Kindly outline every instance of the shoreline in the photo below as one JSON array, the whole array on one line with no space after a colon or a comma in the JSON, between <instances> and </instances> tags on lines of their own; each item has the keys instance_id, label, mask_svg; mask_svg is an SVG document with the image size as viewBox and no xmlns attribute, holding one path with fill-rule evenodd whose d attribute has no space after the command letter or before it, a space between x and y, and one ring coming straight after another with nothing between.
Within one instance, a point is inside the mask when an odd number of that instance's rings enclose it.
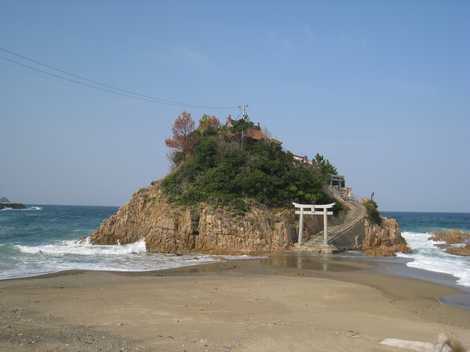
<instances>
[{"instance_id":1,"label":"shoreline","mask_svg":"<svg viewBox=\"0 0 470 352\"><path fill-rule=\"evenodd\" d=\"M167 275L177 275L178 273L211 271L218 267L223 268L225 264L249 262L272 266L272 258L289 258L282 265L287 269L303 269L326 272L331 271L341 271L340 267L345 271L364 270L381 275L385 275L400 278L408 278L447 287L457 291L453 294L438 298L442 303L470 310L470 287L458 285L456 277L450 274L409 267L405 264L412 259L396 257L377 257L364 255L359 252L353 251L332 255L324 255L300 253L287 251L270 256L261 257L249 256L245 258L225 259L226 255L221 261L211 262L203 262L179 267L153 270L133 271L73 269L22 277L16 277L1 279L0 283L20 280L43 279L88 273L96 273L135 276L143 276L152 275L156 276Z\"/></svg>"},{"instance_id":2,"label":"shoreline","mask_svg":"<svg viewBox=\"0 0 470 352\"><path fill-rule=\"evenodd\" d=\"M222 260L214 262L204 262L173 268L137 271L99 270L73 269L22 277L16 277L1 279L0 283L19 280L42 279L87 273L109 273L118 275L141 276L153 275L157 276L164 275L175 275L179 273L202 271L209 267L208 272L213 267L223 267L223 264L246 262L253 262L257 263L272 262L271 258L280 258L285 257L290 258L283 265L287 268L303 269L303 263L307 263L306 269L317 271L338 271L338 266L352 270L367 270L373 273L401 278L408 278L451 288L457 290L454 294L438 298L442 303L470 310L470 287L458 285L456 277L450 274L409 267L405 264L413 260L407 258L393 257L381 257L367 256L355 251L351 251L333 255L324 255L300 253L287 251L273 256L237 258L233 259L225 259L225 255L221 255Z\"/></svg>"},{"instance_id":3,"label":"shoreline","mask_svg":"<svg viewBox=\"0 0 470 352\"><path fill-rule=\"evenodd\" d=\"M285 254L262 259L235 260L156 271L127 272L69 271L44 275L40 277L0 280L0 321L10 322L0 333L0 349L12 351L29 351L33 340L36 351L65 351L74 346L81 351L148 351L154 350L173 351L261 351L289 349L311 351L313 342L319 344L319 350L388 350L378 344L382 338L390 337L428 341L433 342L439 332L451 333L470 345L467 332L470 327L470 310L460 308L456 302L449 304L441 298L462 294L464 289L383 272L379 260L355 260L338 256L313 256Z\"/></svg>"}]
</instances>

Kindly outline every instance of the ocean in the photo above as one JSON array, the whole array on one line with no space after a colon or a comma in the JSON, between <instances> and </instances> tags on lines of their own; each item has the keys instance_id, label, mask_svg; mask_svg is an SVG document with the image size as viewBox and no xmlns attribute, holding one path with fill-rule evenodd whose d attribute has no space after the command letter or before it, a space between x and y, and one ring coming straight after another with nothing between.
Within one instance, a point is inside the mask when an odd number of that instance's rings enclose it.
<instances>
[{"instance_id":1,"label":"ocean","mask_svg":"<svg viewBox=\"0 0 470 352\"><path fill-rule=\"evenodd\" d=\"M435 242L428 239L431 235L432 231L442 229L460 229L470 232L470 214L462 213L430 213L408 212L384 212L385 216L396 218L400 225L403 237L407 240L409 246L412 250L412 253L402 254L398 254L399 257L407 259L406 264L409 267L434 272L446 274L453 276L456 280L457 285L465 287L470 287L470 257L457 256L449 254L437 246L440 242Z\"/></svg>"},{"instance_id":2,"label":"ocean","mask_svg":"<svg viewBox=\"0 0 470 352\"><path fill-rule=\"evenodd\" d=\"M27 277L69 270L130 271L148 271L174 268L224 260L225 257L201 255L186 255L182 256L146 253L145 245L143 241L131 244L107 246L93 245L86 241L80 241L80 238L89 235L106 218L116 211L116 207L29 205L26 209L18 210L5 209L0 211L0 279Z\"/></svg>"},{"instance_id":3,"label":"ocean","mask_svg":"<svg viewBox=\"0 0 470 352\"><path fill-rule=\"evenodd\" d=\"M93 245L79 238L85 237L98 227L101 222L116 211L116 207L31 205L25 210L0 210L0 279L27 277L68 270L135 271L146 271L166 269L247 257L235 257L200 255L186 255L182 256L146 253L143 240L134 244L107 246ZM394 217L399 221L402 232L413 252L408 254L399 254L400 261L413 268L452 275L455 279L457 285L470 287L470 257L460 257L446 253L429 240L430 233L436 229L452 229L456 228L470 231L470 214L439 213L385 212L385 216Z\"/></svg>"}]
</instances>

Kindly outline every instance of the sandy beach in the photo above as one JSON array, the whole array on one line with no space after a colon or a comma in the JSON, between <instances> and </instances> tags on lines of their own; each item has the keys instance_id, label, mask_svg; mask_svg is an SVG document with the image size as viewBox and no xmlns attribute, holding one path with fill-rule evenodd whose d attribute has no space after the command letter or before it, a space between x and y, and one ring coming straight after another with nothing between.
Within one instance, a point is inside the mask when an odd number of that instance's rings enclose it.
<instances>
[{"instance_id":1,"label":"sandy beach","mask_svg":"<svg viewBox=\"0 0 470 352\"><path fill-rule=\"evenodd\" d=\"M470 346L470 311L439 302L440 297L457 293L456 289L418 280L377 274L368 269L365 263L324 260L318 257L305 257L282 256L260 261L242 261L213 264L170 271L137 274L102 272L72 272L50 275L46 277L1 281L0 286L0 351L354 351L390 351L394 349L378 344L386 337L434 342L439 332L449 333Z\"/></svg>"}]
</instances>

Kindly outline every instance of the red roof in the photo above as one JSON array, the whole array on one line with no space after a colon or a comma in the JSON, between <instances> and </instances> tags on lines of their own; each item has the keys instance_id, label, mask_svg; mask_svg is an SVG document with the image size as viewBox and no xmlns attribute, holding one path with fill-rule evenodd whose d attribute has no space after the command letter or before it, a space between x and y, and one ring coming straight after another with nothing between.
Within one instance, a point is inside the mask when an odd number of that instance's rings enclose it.
<instances>
[{"instance_id":1,"label":"red roof","mask_svg":"<svg viewBox=\"0 0 470 352\"><path fill-rule=\"evenodd\" d=\"M264 140L266 137L263 132L259 129L255 128L250 128L245 131L245 136L252 139L257 140Z\"/></svg>"}]
</instances>

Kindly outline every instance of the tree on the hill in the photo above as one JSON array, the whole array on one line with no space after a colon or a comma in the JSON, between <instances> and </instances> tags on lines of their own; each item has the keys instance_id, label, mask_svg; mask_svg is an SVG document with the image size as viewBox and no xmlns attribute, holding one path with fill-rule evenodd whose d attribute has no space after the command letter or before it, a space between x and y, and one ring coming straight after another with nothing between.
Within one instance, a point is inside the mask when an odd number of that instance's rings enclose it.
<instances>
[{"instance_id":1,"label":"tree on the hill","mask_svg":"<svg viewBox=\"0 0 470 352\"><path fill-rule=\"evenodd\" d=\"M220 123L219 119L215 116L212 116L205 114L204 113L199 122L199 128L204 131L210 128L216 129L220 127Z\"/></svg>"},{"instance_id":2,"label":"tree on the hill","mask_svg":"<svg viewBox=\"0 0 470 352\"><path fill-rule=\"evenodd\" d=\"M314 167L317 167L324 176L333 175L337 175L337 169L332 165L328 159L318 153L317 153L313 159L312 162Z\"/></svg>"},{"instance_id":3,"label":"tree on the hill","mask_svg":"<svg viewBox=\"0 0 470 352\"><path fill-rule=\"evenodd\" d=\"M176 154L180 153L183 157L192 152L195 142L194 134L193 133L195 129L195 125L190 113L184 112L178 116L174 122L172 130L172 136L166 139L165 143L168 147L173 149Z\"/></svg>"},{"instance_id":4,"label":"tree on the hill","mask_svg":"<svg viewBox=\"0 0 470 352\"><path fill-rule=\"evenodd\" d=\"M318 165L313 167L308 164L295 164L293 154L283 150L280 142L273 142L251 138L245 138L243 148L238 147L242 136L254 130L262 134L260 126L247 119L230 120L222 127L215 117L206 115L201 118L198 129L194 131L194 124L189 113L184 113L175 120L172 137L167 139L166 143L172 150L170 157L176 167L162 182L162 189L170 201L183 205L196 205L203 201L216 206L226 206L240 212L247 211L252 204L257 203L269 207L281 207L290 206L293 201L305 203L327 203L332 201L322 189L328 179L324 173L336 172L333 166L323 157L319 155L315 158Z\"/></svg>"}]
</instances>

